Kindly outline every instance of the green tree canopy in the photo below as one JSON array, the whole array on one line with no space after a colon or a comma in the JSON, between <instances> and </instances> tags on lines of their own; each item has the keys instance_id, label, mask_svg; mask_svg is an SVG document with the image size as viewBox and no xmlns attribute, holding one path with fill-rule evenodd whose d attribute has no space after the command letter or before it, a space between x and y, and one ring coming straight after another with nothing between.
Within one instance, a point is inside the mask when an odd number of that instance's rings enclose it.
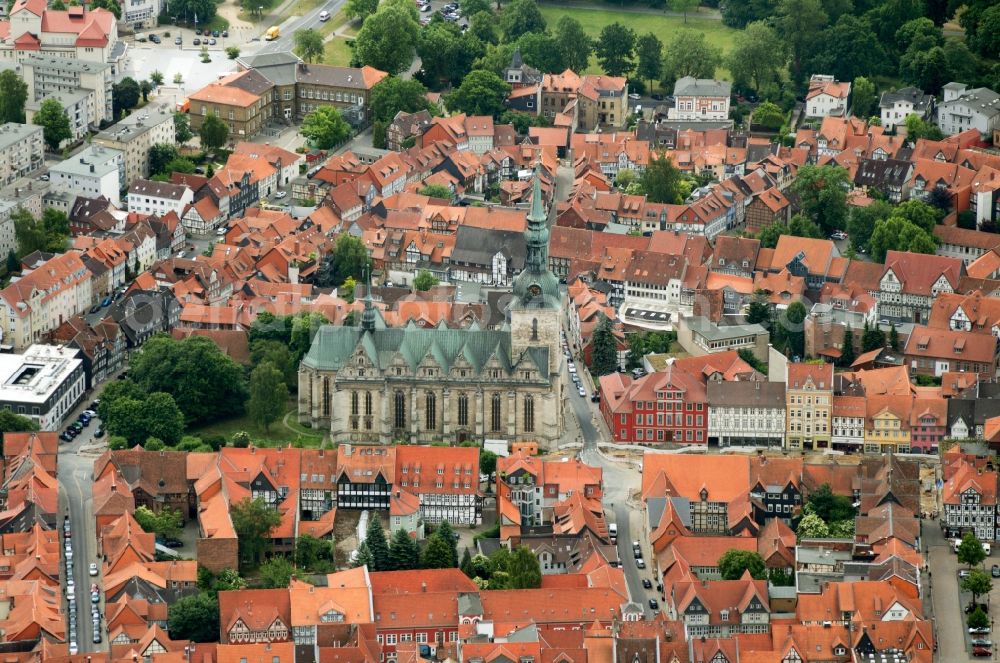
<instances>
[{"instance_id":1,"label":"green tree canopy","mask_svg":"<svg viewBox=\"0 0 1000 663\"><path fill-rule=\"evenodd\" d=\"M300 29L295 31L294 36L294 52L304 59L307 62L314 62L321 61L325 52L324 39L323 35L318 31L314 29ZM351 0L356 2L359 0Z\"/></svg>"},{"instance_id":2,"label":"green tree canopy","mask_svg":"<svg viewBox=\"0 0 1000 663\"><path fill-rule=\"evenodd\" d=\"M274 589L287 588L295 571L294 567L288 559L279 555L270 558L259 567L258 571L260 579L264 589Z\"/></svg>"},{"instance_id":3,"label":"green tree canopy","mask_svg":"<svg viewBox=\"0 0 1000 663\"><path fill-rule=\"evenodd\" d=\"M872 259L883 263L888 250L904 251L915 253L933 254L937 247L937 238L920 226L900 216L892 215L877 224L872 232L869 242L869 249Z\"/></svg>"},{"instance_id":4,"label":"green tree canopy","mask_svg":"<svg viewBox=\"0 0 1000 663\"><path fill-rule=\"evenodd\" d=\"M448 85L458 85L471 70L475 61L485 53L485 46L479 39L462 31L455 22L434 21L420 31L417 42L416 51L421 60L422 72L419 76L436 90Z\"/></svg>"},{"instance_id":5,"label":"green tree canopy","mask_svg":"<svg viewBox=\"0 0 1000 663\"><path fill-rule=\"evenodd\" d=\"M314 573L321 573L332 569L334 558L334 549L332 541L311 536L303 533L296 541L293 557L296 565Z\"/></svg>"},{"instance_id":6,"label":"green tree canopy","mask_svg":"<svg viewBox=\"0 0 1000 663\"><path fill-rule=\"evenodd\" d=\"M986 552L978 538L971 532L965 532L957 549L957 558L959 563L967 565L970 569L981 564L986 559Z\"/></svg>"},{"instance_id":7,"label":"green tree canopy","mask_svg":"<svg viewBox=\"0 0 1000 663\"><path fill-rule=\"evenodd\" d=\"M178 144L182 144L193 138L193 134L190 129L190 123L188 114L181 112L175 112L173 117L174 121L175 135Z\"/></svg>"},{"instance_id":8,"label":"green tree canopy","mask_svg":"<svg viewBox=\"0 0 1000 663\"><path fill-rule=\"evenodd\" d=\"M826 522L838 521L853 518L855 514L855 509L850 498L846 496L835 494L828 483L824 483L809 495L807 502L813 512Z\"/></svg>"},{"instance_id":9,"label":"green tree canopy","mask_svg":"<svg viewBox=\"0 0 1000 663\"><path fill-rule=\"evenodd\" d=\"M474 70L462 80L461 85L447 96L447 104L449 109L458 112L463 112L469 115L485 115L497 117L505 110L504 101L512 88L499 76L490 71L480 70Z\"/></svg>"},{"instance_id":10,"label":"green tree canopy","mask_svg":"<svg viewBox=\"0 0 1000 663\"><path fill-rule=\"evenodd\" d=\"M4 433L19 432L30 432L39 430L38 424L32 419L14 413L4 409L0 411L0 453L2 453L2 439Z\"/></svg>"},{"instance_id":11,"label":"green tree canopy","mask_svg":"<svg viewBox=\"0 0 1000 663\"><path fill-rule=\"evenodd\" d=\"M676 32L674 38L666 45L664 57L662 82L665 88L672 90L674 83L679 79L686 76L691 76L697 78L714 78L716 68L722 64L722 50L709 44L704 33L684 29Z\"/></svg>"},{"instance_id":12,"label":"green tree canopy","mask_svg":"<svg viewBox=\"0 0 1000 663\"><path fill-rule=\"evenodd\" d=\"M137 522L143 530L168 539L174 539L179 537L183 524L183 518L180 512L167 506L163 506L156 513L144 506L138 506L133 514Z\"/></svg>"},{"instance_id":13,"label":"green tree canopy","mask_svg":"<svg viewBox=\"0 0 1000 663\"><path fill-rule=\"evenodd\" d=\"M360 239L347 233L343 233L338 236L334 249L324 259L317 271L316 283L321 287L339 286L349 277L354 278L356 282L364 281L371 268L371 260L366 247Z\"/></svg>"},{"instance_id":14,"label":"green tree canopy","mask_svg":"<svg viewBox=\"0 0 1000 663\"><path fill-rule=\"evenodd\" d=\"M253 499L246 497L230 507L230 515L239 543L239 554L241 563L250 566L259 564L264 554L270 550L271 544L271 534L281 521L281 514L275 509L268 506L262 498Z\"/></svg>"},{"instance_id":15,"label":"green tree canopy","mask_svg":"<svg viewBox=\"0 0 1000 663\"><path fill-rule=\"evenodd\" d=\"M547 32L541 33L528 33L520 37L517 42L517 46L525 63L541 71L548 72L560 72L566 69L565 62L558 38Z\"/></svg>"},{"instance_id":16,"label":"green tree canopy","mask_svg":"<svg viewBox=\"0 0 1000 663\"><path fill-rule=\"evenodd\" d=\"M723 580L739 580L747 570L754 579L764 579L767 575L764 561L760 554L755 551L731 549L726 551L718 561L718 567Z\"/></svg>"},{"instance_id":17,"label":"green tree canopy","mask_svg":"<svg viewBox=\"0 0 1000 663\"><path fill-rule=\"evenodd\" d=\"M43 127L43 138L50 151L57 151L62 142L71 138L72 133L68 116L61 103L52 97L43 100L33 119L33 124Z\"/></svg>"},{"instance_id":18,"label":"green tree canopy","mask_svg":"<svg viewBox=\"0 0 1000 663\"><path fill-rule=\"evenodd\" d=\"M769 86L779 81L781 72L787 60L787 55L785 45L776 32L767 22L758 21L748 24L745 29L734 36L734 45L726 60L726 66L730 71L737 86L750 87L759 93Z\"/></svg>"},{"instance_id":19,"label":"green tree canopy","mask_svg":"<svg viewBox=\"0 0 1000 663\"><path fill-rule=\"evenodd\" d=\"M250 417L267 432L271 424L281 418L286 409L289 393L284 373L269 361L264 361L253 369L250 376L250 396L247 407Z\"/></svg>"},{"instance_id":20,"label":"green tree canopy","mask_svg":"<svg viewBox=\"0 0 1000 663\"><path fill-rule=\"evenodd\" d=\"M408 570L420 568L420 552L419 545L409 534L405 529L401 528L394 533L389 550L389 565L392 570Z\"/></svg>"},{"instance_id":21,"label":"green tree canopy","mask_svg":"<svg viewBox=\"0 0 1000 663\"><path fill-rule=\"evenodd\" d=\"M979 569L973 569L966 578L961 579L960 584L961 590L972 594L972 603L976 605L979 597L988 594L992 588L992 581L991 576Z\"/></svg>"},{"instance_id":22,"label":"green tree canopy","mask_svg":"<svg viewBox=\"0 0 1000 663\"><path fill-rule=\"evenodd\" d=\"M513 551L511 560L508 568L510 589L526 589L537 588L541 586L542 575L539 562L533 551L525 545L520 545Z\"/></svg>"},{"instance_id":23,"label":"green tree canopy","mask_svg":"<svg viewBox=\"0 0 1000 663\"><path fill-rule=\"evenodd\" d=\"M636 74L640 79L648 82L651 88L653 82L660 79L663 69L663 43L654 33L650 32L638 37L636 50L638 59Z\"/></svg>"},{"instance_id":24,"label":"green tree canopy","mask_svg":"<svg viewBox=\"0 0 1000 663\"><path fill-rule=\"evenodd\" d=\"M247 399L247 387L243 369L220 350L211 339L194 336L178 341L166 335L158 335L145 343L141 351L133 356L129 378L147 392L161 391L171 395L189 423L199 423L241 414ZM157 435L166 441L168 437Z\"/></svg>"},{"instance_id":25,"label":"green tree canopy","mask_svg":"<svg viewBox=\"0 0 1000 663\"><path fill-rule=\"evenodd\" d=\"M219 612L218 603L215 595L207 593L201 593L178 599L168 606L168 632L172 640L190 640L196 642L210 642L217 641L219 634Z\"/></svg>"},{"instance_id":26,"label":"green tree canopy","mask_svg":"<svg viewBox=\"0 0 1000 663\"><path fill-rule=\"evenodd\" d=\"M752 123L760 125L770 129L776 130L782 127L785 122L785 112L778 106L772 102L768 101L764 101L753 110L752 119Z\"/></svg>"},{"instance_id":27,"label":"green tree canopy","mask_svg":"<svg viewBox=\"0 0 1000 663\"><path fill-rule=\"evenodd\" d=\"M356 20L358 19L363 20L377 11L380 0L348 0L344 10L349 19Z\"/></svg>"},{"instance_id":28,"label":"green tree canopy","mask_svg":"<svg viewBox=\"0 0 1000 663\"><path fill-rule=\"evenodd\" d=\"M799 197L802 211L807 217L818 225L825 234L846 227L848 209L846 199L846 195L850 184L847 170L839 166L827 165L805 165L799 169L795 180L789 189Z\"/></svg>"},{"instance_id":29,"label":"green tree canopy","mask_svg":"<svg viewBox=\"0 0 1000 663\"><path fill-rule=\"evenodd\" d=\"M250 343L250 356L252 364L256 367L265 362L270 362L280 371L289 389L295 388L297 381L297 363L286 343L274 340L264 339L256 339Z\"/></svg>"},{"instance_id":30,"label":"green tree canopy","mask_svg":"<svg viewBox=\"0 0 1000 663\"><path fill-rule=\"evenodd\" d=\"M514 43L523 35L529 33L540 33L545 31L546 23L535 0L514 0L503 8L500 18L500 26L504 41L510 43Z\"/></svg>"},{"instance_id":31,"label":"green tree canopy","mask_svg":"<svg viewBox=\"0 0 1000 663\"><path fill-rule=\"evenodd\" d=\"M338 109L333 106L321 106L307 115L304 120L300 129L301 134L312 141L319 149L328 150L338 146L349 138L351 133L350 127L341 115Z\"/></svg>"},{"instance_id":32,"label":"green tree canopy","mask_svg":"<svg viewBox=\"0 0 1000 663\"><path fill-rule=\"evenodd\" d=\"M417 274L414 279L413 285L415 290L420 291L426 291L437 285L439 281L431 272L425 269L421 269Z\"/></svg>"},{"instance_id":33,"label":"green tree canopy","mask_svg":"<svg viewBox=\"0 0 1000 663\"><path fill-rule=\"evenodd\" d=\"M814 514L806 514L800 521L796 532L798 539L809 538L828 538L830 534L828 525L818 516Z\"/></svg>"},{"instance_id":34,"label":"green tree canopy","mask_svg":"<svg viewBox=\"0 0 1000 663\"><path fill-rule=\"evenodd\" d=\"M367 525L365 543L372 556L372 562L368 569L371 571L382 571L391 570L390 555L389 546L382 526L381 519L377 513L372 512Z\"/></svg>"},{"instance_id":35,"label":"green tree canopy","mask_svg":"<svg viewBox=\"0 0 1000 663\"><path fill-rule=\"evenodd\" d=\"M112 95L113 111L115 118L119 118L123 110L126 111L133 109L138 105L141 94L141 89L139 83L130 77L126 77L112 86Z\"/></svg>"},{"instance_id":36,"label":"green tree canopy","mask_svg":"<svg viewBox=\"0 0 1000 663\"><path fill-rule=\"evenodd\" d=\"M481 449L480 454L479 469L480 473L488 476L495 472L498 458L497 454L486 449Z\"/></svg>"},{"instance_id":37,"label":"green tree canopy","mask_svg":"<svg viewBox=\"0 0 1000 663\"><path fill-rule=\"evenodd\" d=\"M173 144L161 143L163 144L154 144L149 151L149 170L151 174L171 174L166 169L167 165L179 156L176 146Z\"/></svg>"},{"instance_id":38,"label":"green tree canopy","mask_svg":"<svg viewBox=\"0 0 1000 663\"><path fill-rule=\"evenodd\" d=\"M28 94L27 86L21 77L11 68L0 72L0 123L12 122L21 124L25 123L25 106Z\"/></svg>"},{"instance_id":39,"label":"green tree canopy","mask_svg":"<svg viewBox=\"0 0 1000 663\"><path fill-rule=\"evenodd\" d=\"M857 116L866 118L871 116L878 110L878 92L874 82L862 76L858 76L854 81L852 86L853 108L853 114Z\"/></svg>"},{"instance_id":40,"label":"green tree canopy","mask_svg":"<svg viewBox=\"0 0 1000 663\"><path fill-rule=\"evenodd\" d=\"M619 22L614 22L603 27L595 45L595 52L599 64L606 74L610 76L627 76L635 69L635 61L636 35L634 31Z\"/></svg>"},{"instance_id":41,"label":"green tree canopy","mask_svg":"<svg viewBox=\"0 0 1000 663\"><path fill-rule=\"evenodd\" d=\"M397 6L383 6L376 13L365 18L363 25L355 41L355 55L360 62L392 74L398 74L405 71L413 61L419 30L419 25L411 13Z\"/></svg>"},{"instance_id":42,"label":"green tree canopy","mask_svg":"<svg viewBox=\"0 0 1000 663\"><path fill-rule=\"evenodd\" d=\"M229 131L228 127L219 117L210 114L203 119L199 134L201 141L202 147L208 150L214 150L223 147L226 143L229 137Z\"/></svg>"},{"instance_id":43,"label":"green tree canopy","mask_svg":"<svg viewBox=\"0 0 1000 663\"><path fill-rule=\"evenodd\" d=\"M47 237L45 231L44 224L27 210L20 207L10 214L13 223L18 251L18 255L22 257L36 251L44 250L47 245Z\"/></svg>"},{"instance_id":44,"label":"green tree canopy","mask_svg":"<svg viewBox=\"0 0 1000 663\"><path fill-rule=\"evenodd\" d=\"M394 76L388 76L374 86L371 91L370 107L374 120L387 123L392 121L396 114L401 111L410 113L430 109L430 103L426 97L427 89L418 81L411 79L405 79Z\"/></svg>"},{"instance_id":45,"label":"green tree canopy","mask_svg":"<svg viewBox=\"0 0 1000 663\"><path fill-rule=\"evenodd\" d=\"M452 549L448 541L447 541L436 532L429 537L421 556L421 568L451 568L456 565L452 562Z\"/></svg>"},{"instance_id":46,"label":"green tree canopy","mask_svg":"<svg viewBox=\"0 0 1000 663\"><path fill-rule=\"evenodd\" d=\"M587 68L590 56L593 52L594 42L586 33L580 21L568 15L564 15L559 20L556 25L554 34L558 48L565 66L576 71L582 71Z\"/></svg>"},{"instance_id":47,"label":"green tree canopy","mask_svg":"<svg viewBox=\"0 0 1000 663\"><path fill-rule=\"evenodd\" d=\"M185 417L170 394L159 392L153 392L135 397L122 397L109 402L106 408L106 416L102 416L103 423L110 434L124 437L130 445L142 444L151 438L156 438L170 445L176 444L182 437ZM106 397L102 396L101 405L105 405Z\"/></svg>"},{"instance_id":48,"label":"green tree canopy","mask_svg":"<svg viewBox=\"0 0 1000 663\"><path fill-rule=\"evenodd\" d=\"M780 0L776 8L774 24L779 34L787 45L791 56L791 67L794 81L802 79L804 61L820 41L821 32L827 23L828 17L819 0Z\"/></svg>"},{"instance_id":49,"label":"green tree canopy","mask_svg":"<svg viewBox=\"0 0 1000 663\"><path fill-rule=\"evenodd\" d=\"M681 173L674 165L670 157L663 155L650 155L650 160L640 179L641 186L646 195L648 202L677 204L681 202Z\"/></svg>"},{"instance_id":50,"label":"green tree canopy","mask_svg":"<svg viewBox=\"0 0 1000 663\"><path fill-rule=\"evenodd\" d=\"M988 616L984 611L981 606L977 606L969 615L967 619L967 625L971 628L986 628L990 626L990 620Z\"/></svg>"},{"instance_id":51,"label":"green tree canopy","mask_svg":"<svg viewBox=\"0 0 1000 663\"><path fill-rule=\"evenodd\" d=\"M848 229L851 245L856 250L867 250L871 234L878 223L889 216L892 212L892 206L884 201L876 200L871 204L864 207L855 207L851 209L848 224Z\"/></svg>"},{"instance_id":52,"label":"green tree canopy","mask_svg":"<svg viewBox=\"0 0 1000 663\"><path fill-rule=\"evenodd\" d=\"M618 367L617 343L613 334L611 323L608 317L601 313L592 338L591 372L596 376L607 375L616 371Z\"/></svg>"}]
</instances>

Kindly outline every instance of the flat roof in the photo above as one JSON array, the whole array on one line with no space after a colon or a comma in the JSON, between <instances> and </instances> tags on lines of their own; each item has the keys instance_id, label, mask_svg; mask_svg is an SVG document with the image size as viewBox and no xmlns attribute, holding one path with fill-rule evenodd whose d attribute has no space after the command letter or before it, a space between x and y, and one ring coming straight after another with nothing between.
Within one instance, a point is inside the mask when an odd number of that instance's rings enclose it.
<instances>
[{"instance_id":1,"label":"flat roof","mask_svg":"<svg viewBox=\"0 0 1000 663\"><path fill-rule=\"evenodd\" d=\"M72 175L98 175L102 176L112 171L118 170L120 165L123 161L123 153L118 150L97 145L92 145L83 151L50 168L50 172L64 173Z\"/></svg>"},{"instance_id":2,"label":"flat roof","mask_svg":"<svg viewBox=\"0 0 1000 663\"><path fill-rule=\"evenodd\" d=\"M14 123L9 123L11 122L0 125L0 149L5 148L24 140L32 135L42 131L42 127L37 125Z\"/></svg>"},{"instance_id":3,"label":"flat roof","mask_svg":"<svg viewBox=\"0 0 1000 663\"><path fill-rule=\"evenodd\" d=\"M122 120L95 135L94 139L99 141L118 142L126 143L132 140L167 121L173 121L173 112L166 103L155 107L148 106L131 114Z\"/></svg>"},{"instance_id":4,"label":"flat roof","mask_svg":"<svg viewBox=\"0 0 1000 663\"><path fill-rule=\"evenodd\" d=\"M36 344L28 347L23 354L12 354L0 353L0 401L6 401L42 404L65 382L74 371L82 365L82 360L77 357L79 350L65 346L55 346Z\"/></svg>"},{"instance_id":5,"label":"flat roof","mask_svg":"<svg viewBox=\"0 0 1000 663\"><path fill-rule=\"evenodd\" d=\"M109 69L112 65L101 62L35 54L31 54L23 61L22 66L26 64L31 66L56 68L67 71L71 71L81 73L95 73Z\"/></svg>"},{"instance_id":6,"label":"flat roof","mask_svg":"<svg viewBox=\"0 0 1000 663\"><path fill-rule=\"evenodd\" d=\"M681 318L690 330L711 341L728 339L743 336L764 334L767 330L758 324L736 325L720 326L701 316L691 316Z\"/></svg>"}]
</instances>

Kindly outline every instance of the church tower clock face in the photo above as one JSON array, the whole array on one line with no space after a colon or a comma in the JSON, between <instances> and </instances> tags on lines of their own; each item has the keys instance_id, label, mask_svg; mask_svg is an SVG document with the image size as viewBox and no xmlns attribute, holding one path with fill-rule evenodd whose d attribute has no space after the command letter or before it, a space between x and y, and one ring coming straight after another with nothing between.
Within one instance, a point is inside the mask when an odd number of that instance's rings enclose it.
<instances>
[{"instance_id":1,"label":"church tower clock face","mask_svg":"<svg viewBox=\"0 0 1000 663\"><path fill-rule=\"evenodd\" d=\"M537 297L540 296L542 291L540 286L537 284L531 284L528 289L529 294L533 297Z\"/></svg>"}]
</instances>

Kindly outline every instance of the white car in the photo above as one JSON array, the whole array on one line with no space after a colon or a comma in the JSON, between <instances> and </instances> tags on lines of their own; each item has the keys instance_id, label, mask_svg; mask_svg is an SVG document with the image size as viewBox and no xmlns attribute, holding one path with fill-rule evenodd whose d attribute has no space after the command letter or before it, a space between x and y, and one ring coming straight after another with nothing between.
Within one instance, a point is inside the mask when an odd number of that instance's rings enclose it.
<instances>
[{"instance_id":1,"label":"white car","mask_svg":"<svg viewBox=\"0 0 1000 663\"><path fill-rule=\"evenodd\" d=\"M89 575L93 577L98 575L98 565L95 563L90 563L89 568Z\"/></svg>"},{"instance_id":2,"label":"white car","mask_svg":"<svg viewBox=\"0 0 1000 663\"><path fill-rule=\"evenodd\" d=\"M580 388L579 386L578 392L581 397L585 397L586 396L586 392L584 388L581 386Z\"/></svg>"},{"instance_id":3,"label":"white car","mask_svg":"<svg viewBox=\"0 0 1000 663\"><path fill-rule=\"evenodd\" d=\"M275 193L274 198L277 199L282 199L286 197L287 196L287 192L283 191L279 191Z\"/></svg>"},{"instance_id":4,"label":"white car","mask_svg":"<svg viewBox=\"0 0 1000 663\"><path fill-rule=\"evenodd\" d=\"M319 19L321 22L325 22L329 20L331 17L329 12L325 10L323 10L319 15Z\"/></svg>"},{"instance_id":5,"label":"white car","mask_svg":"<svg viewBox=\"0 0 1000 663\"><path fill-rule=\"evenodd\" d=\"M76 597L75 596L75 586L71 584L68 584L66 588L66 595L67 599Z\"/></svg>"},{"instance_id":6,"label":"white car","mask_svg":"<svg viewBox=\"0 0 1000 663\"><path fill-rule=\"evenodd\" d=\"M224 227L221 227L217 229L216 234L218 236L224 236L228 233L228 228Z\"/></svg>"},{"instance_id":7,"label":"white car","mask_svg":"<svg viewBox=\"0 0 1000 663\"><path fill-rule=\"evenodd\" d=\"M78 654L78 647L76 642L71 642L69 645L69 655L74 656Z\"/></svg>"}]
</instances>

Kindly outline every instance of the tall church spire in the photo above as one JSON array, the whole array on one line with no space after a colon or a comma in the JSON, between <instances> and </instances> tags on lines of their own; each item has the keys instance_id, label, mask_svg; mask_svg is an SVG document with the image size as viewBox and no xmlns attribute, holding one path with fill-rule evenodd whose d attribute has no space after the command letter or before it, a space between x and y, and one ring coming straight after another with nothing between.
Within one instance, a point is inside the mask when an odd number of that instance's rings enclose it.
<instances>
[{"instance_id":1,"label":"tall church spire","mask_svg":"<svg viewBox=\"0 0 1000 663\"><path fill-rule=\"evenodd\" d=\"M376 320L375 310L373 304L371 292L371 275L370 270L367 272L366 285L366 292L364 302L364 309L361 321L361 327L363 331L374 331Z\"/></svg>"},{"instance_id":2,"label":"tall church spire","mask_svg":"<svg viewBox=\"0 0 1000 663\"><path fill-rule=\"evenodd\" d=\"M548 216L541 188L541 166L536 163L532 184L531 206L526 218L527 224L525 233L526 251L525 265L523 270L515 279L513 291L519 306L540 307L544 306L557 307L560 298L557 280L549 269L549 229Z\"/></svg>"}]
</instances>

